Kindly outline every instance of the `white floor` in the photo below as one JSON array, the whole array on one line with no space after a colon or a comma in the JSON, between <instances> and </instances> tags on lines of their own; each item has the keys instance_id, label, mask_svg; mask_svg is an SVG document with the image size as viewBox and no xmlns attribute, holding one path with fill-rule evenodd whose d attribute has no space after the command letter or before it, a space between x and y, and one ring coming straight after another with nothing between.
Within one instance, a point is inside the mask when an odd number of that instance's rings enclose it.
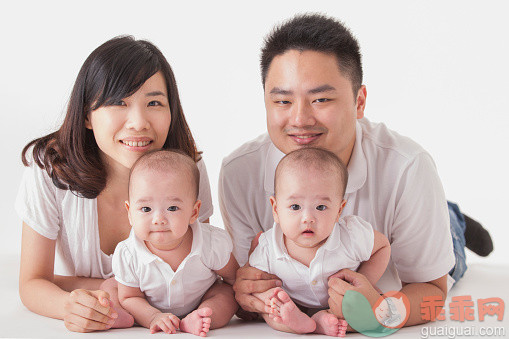
<instances>
[{"instance_id":1,"label":"white floor","mask_svg":"<svg viewBox=\"0 0 509 339\"><path fill-rule=\"evenodd\" d=\"M138 327L120 330L113 330L88 334L80 334L67 331L62 321L46 318L35 314L27 310L19 300L17 282L19 260L16 256L0 258L0 265L3 278L0 282L0 300L2 304L0 308L0 337L35 337L39 338L76 337L84 338L101 337L114 338L120 336L125 339L146 337L150 338L166 336L162 333L151 335L147 329ZM491 265L475 263L471 265L464 278L450 292L448 299L454 296L470 295L475 304L478 298L500 297L509 305L509 265ZM478 334L468 338L476 338L481 336L480 331L502 331L506 334L502 336L483 336L487 338L509 337L509 319L507 313L502 321L497 321L495 317L487 316L483 322L479 321L476 304L475 321L460 322L452 321L448 312L445 321L401 329L401 330L390 336L404 338L426 338L428 333L430 338L445 338L452 333L458 334L468 326ZM265 324L261 322L254 323L244 322L235 317L227 327L209 332L209 337L226 338L267 338L294 337L295 335L274 331ZM347 338L366 338L365 336L358 334L347 334ZM180 333L177 338L197 338L192 335ZM464 331L463 336L456 335L460 338L467 338ZM444 335L435 335L441 331Z\"/></svg>"}]
</instances>

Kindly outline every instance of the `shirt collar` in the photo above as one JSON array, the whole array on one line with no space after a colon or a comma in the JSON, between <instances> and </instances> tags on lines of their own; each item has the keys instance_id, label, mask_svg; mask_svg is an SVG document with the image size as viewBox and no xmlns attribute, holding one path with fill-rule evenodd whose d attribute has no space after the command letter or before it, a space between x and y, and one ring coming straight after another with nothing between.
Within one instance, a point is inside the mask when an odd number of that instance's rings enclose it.
<instances>
[{"instance_id":1,"label":"shirt collar","mask_svg":"<svg viewBox=\"0 0 509 339\"><path fill-rule=\"evenodd\" d=\"M286 259L291 258L288 252L284 243L283 233L281 227L276 223L274 223L273 228L272 237L271 241L275 244L274 251L276 259ZM331 233L324 244L318 249L317 254L321 251L335 251L340 245L340 227L338 223L335 223L334 227Z\"/></svg>"},{"instance_id":2,"label":"shirt collar","mask_svg":"<svg viewBox=\"0 0 509 339\"><path fill-rule=\"evenodd\" d=\"M356 125L356 138L348 166L348 171L349 177L347 186L345 194L347 194L355 192L363 186L366 180L367 176L367 163L366 158L364 152L362 148L362 143L363 133L362 128L359 122L357 120Z\"/></svg>"},{"instance_id":3,"label":"shirt collar","mask_svg":"<svg viewBox=\"0 0 509 339\"><path fill-rule=\"evenodd\" d=\"M362 148L362 139L363 135L362 128L358 120L356 123L356 138L348 166L349 181L348 182L346 192L347 194L355 192L363 186L366 180L367 174L367 164L363 149ZM272 195L274 192L274 179L276 167L285 154L282 152L271 142L267 152L265 165L264 188L267 193Z\"/></svg>"},{"instance_id":4,"label":"shirt collar","mask_svg":"<svg viewBox=\"0 0 509 339\"><path fill-rule=\"evenodd\" d=\"M282 152L271 142L269 146L268 151L266 157L265 168L264 189L268 194L273 195L274 193L274 183L275 171L279 161L286 155Z\"/></svg>"},{"instance_id":5,"label":"shirt collar","mask_svg":"<svg viewBox=\"0 0 509 339\"><path fill-rule=\"evenodd\" d=\"M137 253L140 260L143 264L148 264L156 260L162 261L162 259L156 255L151 252L147 247L144 241L137 238L134 233L132 228L130 236L134 239L134 247ZM192 248L189 254L186 258L189 258L196 255L200 254L203 243L202 232L199 221L197 221L190 225L193 232Z\"/></svg>"}]
</instances>

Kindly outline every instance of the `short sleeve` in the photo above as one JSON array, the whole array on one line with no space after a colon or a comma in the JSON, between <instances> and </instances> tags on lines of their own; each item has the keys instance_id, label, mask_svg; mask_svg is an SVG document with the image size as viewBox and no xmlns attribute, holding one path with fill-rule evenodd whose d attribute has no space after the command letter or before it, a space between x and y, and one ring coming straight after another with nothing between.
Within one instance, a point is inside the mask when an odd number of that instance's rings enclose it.
<instances>
[{"instance_id":1,"label":"short sleeve","mask_svg":"<svg viewBox=\"0 0 509 339\"><path fill-rule=\"evenodd\" d=\"M201 200L201 205L199 217L199 221L202 222L208 219L212 216L213 212L213 208L211 192L210 184L208 176L207 171L203 158L197 162L197 166L199 170L200 174L199 193L198 199Z\"/></svg>"},{"instance_id":2,"label":"short sleeve","mask_svg":"<svg viewBox=\"0 0 509 339\"><path fill-rule=\"evenodd\" d=\"M350 215L340 220L341 230L342 234L344 232L346 236L341 235L342 243L345 239L348 240L343 243L348 254L356 261L361 262L369 260L374 246L374 232L370 223L358 216Z\"/></svg>"},{"instance_id":3,"label":"short sleeve","mask_svg":"<svg viewBox=\"0 0 509 339\"><path fill-rule=\"evenodd\" d=\"M204 246L202 256L202 260L205 265L212 270L216 271L222 269L227 265L230 259L233 248L233 245L229 235L225 230L206 224L201 224L203 236L204 234L204 244L208 244L208 246ZM206 237L209 240L205 240Z\"/></svg>"},{"instance_id":4,"label":"short sleeve","mask_svg":"<svg viewBox=\"0 0 509 339\"><path fill-rule=\"evenodd\" d=\"M120 283L126 286L138 288L140 287L139 277L137 275L135 269L134 259L132 254L126 244L126 242L130 240L128 239L118 244L114 252L112 260L112 268L115 279Z\"/></svg>"},{"instance_id":5,"label":"short sleeve","mask_svg":"<svg viewBox=\"0 0 509 339\"><path fill-rule=\"evenodd\" d=\"M29 167L25 168L19 189L15 204L15 209L19 216L24 222L38 233L47 238L54 240L57 238L60 227L60 219L58 205L56 201L56 192L57 188L53 183L47 172L39 167L34 163Z\"/></svg>"},{"instance_id":6,"label":"short sleeve","mask_svg":"<svg viewBox=\"0 0 509 339\"><path fill-rule=\"evenodd\" d=\"M431 281L447 274L454 265L455 260L450 229L450 219L444 192L433 161L427 153L422 153L412 160L402 173L396 192L396 204L391 235L391 256L401 280L407 283Z\"/></svg>"},{"instance_id":7,"label":"short sleeve","mask_svg":"<svg viewBox=\"0 0 509 339\"><path fill-rule=\"evenodd\" d=\"M270 273L269 261L269 257L268 240L265 233L264 233L259 236L258 244L254 251L253 251L249 257L249 265L265 272Z\"/></svg>"}]
</instances>

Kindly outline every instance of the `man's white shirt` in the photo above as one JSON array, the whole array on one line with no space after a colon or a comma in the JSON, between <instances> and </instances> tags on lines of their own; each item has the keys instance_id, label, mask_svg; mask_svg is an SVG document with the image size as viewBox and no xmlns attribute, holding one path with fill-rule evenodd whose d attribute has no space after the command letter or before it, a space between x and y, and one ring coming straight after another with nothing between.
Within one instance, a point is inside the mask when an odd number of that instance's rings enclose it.
<instances>
[{"instance_id":1,"label":"man's white shirt","mask_svg":"<svg viewBox=\"0 0 509 339\"><path fill-rule=\"evenodd\" d=\"M407 283L432 281L448 273L455 263L450 228L450 221L445 195L432 158L423 148L410 139L390 130L383 123L374 123L364 118L356 122L356 140L348 166L349 178L345 196L347 201L342 216L358 215L387 237L391 245L391 259L387 269L377 285L383 291L400 289L402 281ZM225 226L232 238L234 245L234 254L240 265L246 264L251 241L258 232L270 229L274 223L269 198L273 194L275 168L284 155L271 141L267 133L239 147L223 160L219 181L219 202Z\"/></svg>"}]
</instances>

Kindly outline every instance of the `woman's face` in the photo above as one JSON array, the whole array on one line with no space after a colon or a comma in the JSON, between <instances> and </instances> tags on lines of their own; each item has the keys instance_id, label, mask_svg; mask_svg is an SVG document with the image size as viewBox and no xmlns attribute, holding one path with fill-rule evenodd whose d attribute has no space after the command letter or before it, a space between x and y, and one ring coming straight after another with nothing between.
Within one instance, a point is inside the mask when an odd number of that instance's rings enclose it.
<instances>
[{"instance_id":1,"label":"woman's face","mask_svg":"<svg viewBox=\"0 0 509 339\"><path fill-rule=\"evenodd\" d=\"M110 171L120 167L130 168L141 155L150 150L161 149L165 142L170 127L171 115L165 80L161 72L157 72L144 83L134 94L108 106L102 106L90 113L86 121L86 128L93 130L96 142L99 147L102 161Z\"/></svg>"}]
</instances>

